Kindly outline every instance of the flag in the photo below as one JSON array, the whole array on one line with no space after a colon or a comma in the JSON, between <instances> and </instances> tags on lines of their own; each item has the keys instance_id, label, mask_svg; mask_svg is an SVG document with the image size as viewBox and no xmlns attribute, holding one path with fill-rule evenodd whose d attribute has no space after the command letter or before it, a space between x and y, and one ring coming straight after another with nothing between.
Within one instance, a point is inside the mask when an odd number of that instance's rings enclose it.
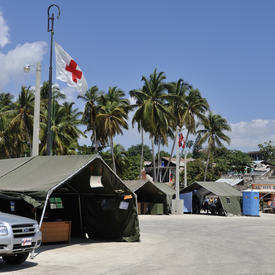
<instances>
[{"instance_id":1,"label":"flag","mask_svg":"<svg viewBox=\"0 0 275 275\"><path fill-rule=\"evenodd\" d=\"M184 150L185 146L186 140L185 142L184 137L182 133L179 133L179 147L182 147Z\"/></svg>"},{"instance_id":2,"label":"flag","mask_svg":"<svg viewBox=\"0 0 275 275\"><path fill-rule=\"evenodd\" d=\"M178 140L179 144L179 148L180 147L182 146L183 136L181 132L179 135L179 142Z\"/></svg>"},{"instance_id":3,"label":"flag","mask_svg":"<svg viewBox=\"0 0 275 275\"><path fill-rule=\"evenodd\" d=\"M88 86L83 74L81 70L78 65L72 57L66 52L64 50L59 44L55 42L56 67L56 79L60 80L67 83L67 85L71 87L75 87L81 94L83 94L88 90Z\"/></svg>"}]
</instances>

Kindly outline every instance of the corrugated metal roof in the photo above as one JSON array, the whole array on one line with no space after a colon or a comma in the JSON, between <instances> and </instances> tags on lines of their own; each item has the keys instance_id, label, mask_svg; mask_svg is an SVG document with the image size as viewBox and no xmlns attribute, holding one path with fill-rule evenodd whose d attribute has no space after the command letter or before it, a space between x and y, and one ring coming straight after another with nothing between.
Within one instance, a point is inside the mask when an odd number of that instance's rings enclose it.
<instances>
[{"instance_id":1,"label":"corrugated metal roof","mask_svg":"<svg viewBox=\"0 0 275 275\"><path fill-rule=\"evenodd\" d=\"M243 182L244 179L239 179L225 178L221 178L215 181L218 182L224 182L232 186L234 186L242 182Z\"/></svg>"}]
</instances>

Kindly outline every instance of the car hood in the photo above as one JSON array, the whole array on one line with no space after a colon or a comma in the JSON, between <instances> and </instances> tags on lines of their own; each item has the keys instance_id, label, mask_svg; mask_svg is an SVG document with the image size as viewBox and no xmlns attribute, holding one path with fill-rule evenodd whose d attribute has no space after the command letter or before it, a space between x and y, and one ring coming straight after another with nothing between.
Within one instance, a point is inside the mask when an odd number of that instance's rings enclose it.
<instances>
[{"instance_id":1,"label":"car hood","mask_svg":"<svg viewBox=\"0 0 275 275\"><path fill-rule=\"evenodd\" d=\"M0 224L4 222L6 222L10 224L10 225L19 224L34 223L32 224L37 223L35 220L24 217L11 214L7 214L7 213L0 212Z\"/></svg>"}]
</instances>

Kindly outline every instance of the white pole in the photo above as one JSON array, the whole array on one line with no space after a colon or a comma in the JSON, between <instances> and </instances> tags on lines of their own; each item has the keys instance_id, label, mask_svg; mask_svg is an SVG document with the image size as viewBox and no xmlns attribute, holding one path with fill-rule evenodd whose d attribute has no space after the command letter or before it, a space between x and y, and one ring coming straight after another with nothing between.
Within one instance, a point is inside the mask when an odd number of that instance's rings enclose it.
<instances>
[{"instance_id":1,"label":"white pole","mask_svg":"<svg viewBox=\"0 0 275 275\"><path fill-rule=\"evenodd\" d=\"M186 157L187 153L185 151L184 158L184 186L186 189L187 185L187 164Z\"/></svg>"},{"instance_id":2,"label":"white pole","mask_svg":"<svg viewBox=\"0 0 275 275\"><path fill-rule=\"evenodd\" d=\"M177 200L181 199L179 197L179 138L178 131L178 127L177 125L176 132L176 183L175 187L176 193L176 200Z\"/></svg>"},{"instance_id":3,"label":"white pole","mask_svg":"<svg viewBox=\"0 0 275 275\"><path fill-rule=\"evenodd\" d=\"M35 95L34 114L33 134L32 154L32 156L36 156L39 155L39 141L40 121L40 77L41 67L40 62L37 62L36 67L36 80Z\"/></svg>"}]
</instances>

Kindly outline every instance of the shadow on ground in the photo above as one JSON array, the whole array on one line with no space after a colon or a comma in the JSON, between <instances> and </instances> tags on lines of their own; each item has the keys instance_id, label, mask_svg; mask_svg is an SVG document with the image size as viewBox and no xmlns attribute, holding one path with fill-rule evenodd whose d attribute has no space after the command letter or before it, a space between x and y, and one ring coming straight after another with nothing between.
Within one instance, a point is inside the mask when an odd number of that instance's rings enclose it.
<instances>
[{"instance_id":1,"label":"shadow on ground","mask_svg":"<svg viewBox=\"0 0 275 275\"><path fill-rule=\"evenodd\" d=\"M63 248L68 246L77 245L81 245L81 246L99 243L113 243L118 241L95 240L94 239L78 238L74 238L68 243L69 242L65 242L47 243L42 245L36 252L37 255L46 251L56 249Z\"/></svg>"},{"instance_id":2,"label":"shadow on ground","mask_svg":"<svg viewBox=\"0 0 275 275\"><path fill-rule=\"evenodd\" d=\"M34 267L35 266L39 264L35 262L33 262L27 261L19 265L11 265L5 264L3 260L1 258L0 263L0 273L4 272L17 271L23 270Z\"/></svg>"}]
</instances>

